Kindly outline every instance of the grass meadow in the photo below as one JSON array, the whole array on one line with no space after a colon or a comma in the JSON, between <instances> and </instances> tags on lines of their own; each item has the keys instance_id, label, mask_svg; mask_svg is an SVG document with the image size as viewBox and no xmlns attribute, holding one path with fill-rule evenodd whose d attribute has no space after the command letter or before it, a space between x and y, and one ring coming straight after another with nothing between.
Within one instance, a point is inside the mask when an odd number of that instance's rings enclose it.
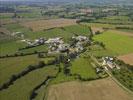
<instances>
[{"instance_id":1,"label":"grass meadow","mask_svg":"<svg viewBox=\"0 0 133 100\"><path fill-rule=\"evenodd\" d=\"M102 42L105 44L105 47L118 55L126 54L131 53L133 52L133 37L129 36L126 36L122 34L118 34L113 31L110 30L110 31L105 32L99 35L94 36L94 40Z\"/></svg>"}]
</instances>

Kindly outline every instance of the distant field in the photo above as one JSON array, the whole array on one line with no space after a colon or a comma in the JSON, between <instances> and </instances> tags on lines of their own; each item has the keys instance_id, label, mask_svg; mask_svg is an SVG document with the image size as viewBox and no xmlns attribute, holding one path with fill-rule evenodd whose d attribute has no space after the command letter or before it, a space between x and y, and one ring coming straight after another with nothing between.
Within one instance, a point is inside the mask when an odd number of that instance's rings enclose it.
<instances>
[{"instance_id":1,"label":"distant field","mask_svg":"<svg viewBox=\"0 0 133 100\"><path fill-rule=\"evenodd\" d=\"M118 25L105 23L81 23L81 24L93 27L105 28L114 29L116 27L128 27L133 28L133 26L131 25L120 25L122 24Z\"/></svg>"},{"instance_id":2,"label":"distant field","mask_svg":"<svg viewBox=\"0 0 133 100\"><path fill-rule=\"evenodd\" d=\"M123 61L128 64L133 65L133 52L132 54L122 55L123 56L118 56L118 60L119 59Z\"/></svg>"},{"instance_id":3,"label":"distant field","mask_svg":"<svg viewBox=\"0 0 133 100\"><path fill-rule=\"evenodd\" d=\"M109 30L111 31L104 32L103 34L97 35L94 37L94 40L99 41L104 43L106 48L110 50L118 55L126 54L131 53L133 53L133 37L128 36L121 34L116 33L118 32L113 31Z\"/></svg>"},{"instance_id":4,"label":"distant field","mask_svg":"<svg viewBox=\"0 0 133 100\"><path fill-rule=\"evenodd\" d=\"M68 82L60 84L54 85L49 88L48 97L47 95L47 100L132 100L132 98L133 96L129 94L120 87L110 78L105 78L107 79L103 79L89 82Z\"/></svg>"},{"instance_id":5,"label":"distant field","mask_svg":"<svg viewBox=\"0 0 133 100\"><path fill-rule=\"evenodd\" d=\"M65 27L64 26L64 30L71 33L85 35L89 35L90 33L90 28L88 26L82 25L73 25Z\"/></svg>"},{"instance_id":6,"label":"distant field","mask_svg":"<svg viewBox=\"0 0 133 100\"><path fill-rule=\"evenodd\" d=\"M52 19L48 20L39 20L35 21L27 22L22 23L22 25L31 29L34 31L38 31L42 30L47 29L58 27L62 27L71 25L75 25L76 24L76 20L70 19Z\"/></svg>"},{"instance_id":7,"label":"distant field","mask_svg":"<svg viewBox=\"0 0 133 100\"><path fill-rule=\"evenodd\" d=\"M0 13L0 19L13 18L11 17L15 14L11 13Z\"/></svg>"}]
</instances>

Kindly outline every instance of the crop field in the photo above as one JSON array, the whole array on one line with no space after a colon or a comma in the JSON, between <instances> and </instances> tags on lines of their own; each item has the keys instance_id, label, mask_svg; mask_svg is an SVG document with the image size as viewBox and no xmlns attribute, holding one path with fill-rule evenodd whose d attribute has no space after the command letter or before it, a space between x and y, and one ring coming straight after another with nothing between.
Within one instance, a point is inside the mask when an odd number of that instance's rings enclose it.
<instances>
[{"instance_id":1,"label":"crop field","mask_svg":"<svg viewBox=\"0 0 133 100\"><path fill-rule=\"evenodd\" d=\"M42 30L47 29L58 27L62 27L71 25L75 25L76 24L76 20L66 19L52 19L48 20L39 20L35 21L27 22L22 23L22 25L31 29L34 31L38 31Z\"/></svg>"},{"instance_id":2,"label":"crop field","mask_svg":"<svg viewBox=\"0 0 133 100\"><path fill-rule=\"evenodd\" d=\"M133 52L133 43L132 45L133 41L133 38L132 37L120 34L117 34L116 32L109 30L111 31L104 32L103 34L97 35L94 37L94 40L99 41L104 43L106 48L110 50L118 55L126 54L131 53Z\"/></svg>"},{"instance_id":3,"label":"crop field","mask_svg":"<svg viewBox=\"0 0 133 100\"><path fill-rule=\"evenodd\" d=\"M123 56L118 56L118 60L119 59L123 61L128 64L133 65L133 52L132 54L122 55Z\"/></svg>"},{"instance_id":4,"label":"crop field","mask_svg":"<svg viewBox=\"0 0 133 100\"><path fill-rule=\"evenodd\" d=\"M120 87L110 78L105 78L107 79L103 79L89 82L78 82L76 81L63 83L51 86L49 89L48 95L47 96L47 100L132 100L132 95L129 94Z\"/></svg>"},{"instance_id":5,"label":"crop field","mask_svg":"<svg viewBox=\"0 0 133 100\"><path fill-rule=\"evenodd\" d=\"M2 91L1 90L0 96L2 100L21 100L19 99L24 100L29 100L29 98L33 89L39 84L40 84L45 80L47 76L52 76L56 75L57 71L57 69L53 66L47 66L49 67L44 67L44 68L33 71L21 78L16 81L14 81L16 82L7 89Z\"/></svg>"}]
</instances>

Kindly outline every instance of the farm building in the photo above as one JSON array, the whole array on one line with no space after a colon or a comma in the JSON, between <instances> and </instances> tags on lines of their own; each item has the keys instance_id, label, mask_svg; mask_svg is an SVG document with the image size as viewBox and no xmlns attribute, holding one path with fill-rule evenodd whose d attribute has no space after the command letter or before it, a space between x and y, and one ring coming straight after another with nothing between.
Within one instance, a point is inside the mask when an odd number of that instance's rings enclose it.
<instances>
[{"instance_id":1,"label":"farm building","mask_svg":"<svg viewBox=\"0 0 133 100\"><path fill-rule=\"evenodd\" d=\"M57 38L52 38L48 39L45 43L50 44L54 43L58 43L59 44L64 43L61 37L55 37Z\"/></svg>"},{"instance_id":2,"label":"farm building","mask_svg":"<svg viewBox=\"0 0 133 100\"><path fill-rule=\"evenodd\" d=\"M103 60L103 64L101 65L106 66L107 66L111 69L112 69L116 68L116 64L114 62L114 58L110 57L104 57L102 58Z\"/></svg>"}]
</instances>

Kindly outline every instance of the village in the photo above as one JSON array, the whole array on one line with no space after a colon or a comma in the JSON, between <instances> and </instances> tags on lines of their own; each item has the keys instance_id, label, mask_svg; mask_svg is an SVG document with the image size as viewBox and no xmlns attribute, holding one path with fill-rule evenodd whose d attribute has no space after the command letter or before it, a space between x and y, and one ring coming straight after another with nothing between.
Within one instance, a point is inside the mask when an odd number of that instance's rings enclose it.
<instances>
[{"instance_id":1,"label":"village","mask_svg":"<svg viewBox=\"0 0 133 100\"><path fill-rule=\"evenodd\" d=\"M33 47L41 45L48 45L49 51L48 49L48 53L57 53L69 51L72 52L70 51L76 52L80 52L84 50L84 48L83 44L89 44L91 42L88 37L84 36L74 36L70 39L72 39L73 42L74 40L74 45L69 45L71 44L67 43L64 42L62 37L58 37L46 39L47 38L41 38L33 40L26 39L22 39L21 42L25 42L28 46L29 47Z\"/></svg>"},{"instance_id":2,"label":"village","mask_svg":"<svg viewBox=\"0 0 133 100\"><path fill-rule=\"evenodd\" d=\"M27 44L29 46L26 46L30 48L42 45L47 45L48 47L48 54L64 53L68 53L69 51L69 54L74 53L78 54L79 52L79 54L86 48L85 44L89 45L93 42L89 39L89 37L81 35L74 35L71 37L71 41L73 41L73 42L71 45L70 43L66 43L64 42L62 37L47 38L43 37L33 40L27 39L24 38L24 34L20 32L15 32L11 35L18 36L22 37L21 38L21 42L23 42ZM105 57L100 58L102 59L102 65L101 63L102 68L98 67L95 68L97 74L101 73L102 72L104 71L102 70L106 70L106 71L115 69L120 70L120 67L116 64L115 59L116 58L112 57L107 56Z\"/></svg>"}]
</instances>

